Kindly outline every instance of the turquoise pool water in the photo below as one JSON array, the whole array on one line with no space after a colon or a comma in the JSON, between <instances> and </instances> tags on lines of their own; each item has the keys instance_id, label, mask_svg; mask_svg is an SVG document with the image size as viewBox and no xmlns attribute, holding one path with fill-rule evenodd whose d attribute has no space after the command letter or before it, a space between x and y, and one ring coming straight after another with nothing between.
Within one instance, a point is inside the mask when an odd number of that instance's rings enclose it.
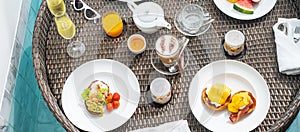
<instances>
[{"instance_id":1,"label":"turquoise pool water","mask_svg":"<svg viewBox=\"0 0 300 132\"><path fill-rule=\"evenodd\" d=\"M15 131L18 132L41 132L39 131L48 132L65 132L65 130L56 119L53 115L49 109L40 92L38 86L35 76L34 72L32 56L32 37L35 21L39 7L42 1L43 0L23 0L22 8L28 8L28 16L27 16L25 32L24 36L24 40L18 40L18 44L23 46L20 49L20 60L18 70L17 69L16 81L11 101L11 111L9 116L9 120L7 124L6 131L11 132ZM22 15L27 13L21 13ZM25 3L29 1L30 3ZM29 7L24 7L29 5Z\"/></svg>"},{"instance_id":2,"label":"turquoise pool water","mask_svg":"<svg viewBox=\"0 0 300 132\"><path fill-rule=\"evenodd\" d=\"M24 40L18 43L22 43L19 67L17 71L17 77L12 99L12 106L6 131L10 132L17 131L31 132L33 131L40 132L38 131L47 132L65 132L65 130L59 123L53 115L47 106L40 92L35 78L32 59L32 37L34 25L38 10L42 0L26 0L31 1L28 15L27 20ZM296 132L300 131L300 112L297 117L287 131L290 132Z\"/></svg>"}]
</instances>

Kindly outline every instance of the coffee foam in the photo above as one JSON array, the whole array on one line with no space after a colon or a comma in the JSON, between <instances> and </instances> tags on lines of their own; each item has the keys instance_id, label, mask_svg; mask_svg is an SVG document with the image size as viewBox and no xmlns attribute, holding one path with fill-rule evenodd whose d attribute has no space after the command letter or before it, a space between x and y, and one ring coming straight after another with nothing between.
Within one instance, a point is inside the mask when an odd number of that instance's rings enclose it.
<instances>
[{"instance_id":1,"label":"coffee foam","mask_svg":"<svg viewBox=\"0 0 300 132\"><path fill-rule=\"evenodd\" d=\"M172 55L177 52L178 48L179 48L179 44L176 38L170 35L166 35L159 37L157 41L156 42L156 51L160 53L161 55L165 55L167 56Z\"/></svg>"}]
</instances>

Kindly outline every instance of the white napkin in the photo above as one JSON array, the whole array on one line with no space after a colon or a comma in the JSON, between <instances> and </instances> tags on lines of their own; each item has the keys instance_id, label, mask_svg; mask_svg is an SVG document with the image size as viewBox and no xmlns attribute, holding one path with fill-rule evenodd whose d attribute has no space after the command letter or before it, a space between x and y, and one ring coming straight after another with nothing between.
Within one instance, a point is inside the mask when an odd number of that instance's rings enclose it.
<instances>
[{"instance_id":1,"label":"white napkin","mask_svg":"<svg viewBox=\"0 0 300 132\"><path fill-rule=\"evenodd\" d=\"M132 131L133 132L190 132L190 130L188 126L188 124L186 120L178 120L180 121L169 122L164 124L158 125L160 126L146 128Z\"/></svg>"},{"instance_id":2,"label":"white napkin","mask_svg":"<svg viewBox=\"0 0 300 132\"><path fill-rule=\"evenodd\" d=\"M296 26L300 26L300 20L299 20L295 18L291 19L279 18L277 23L273 26L273 30L274 32L276 45L277 53L277 57L279 69L280 72L289 75L295 75L300 74L300 41L296 44L293 37L294 31ZM282 31L278 29L278 25L283 24L284 22L287 27L287 34L286 34Z\"/></svg>"}]
</instances>

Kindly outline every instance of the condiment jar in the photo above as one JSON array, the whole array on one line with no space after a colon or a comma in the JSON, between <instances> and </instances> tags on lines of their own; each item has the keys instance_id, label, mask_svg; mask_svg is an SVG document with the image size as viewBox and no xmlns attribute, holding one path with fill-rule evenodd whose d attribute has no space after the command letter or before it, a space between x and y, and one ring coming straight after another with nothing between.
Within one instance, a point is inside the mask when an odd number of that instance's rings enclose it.
<instances>
[{"instance_id":1,"label":"condiment jar","mask_svg":"<svg viewBox=\"0 0 300 132\"><path fill-rule=\"evenodd\" d=\"M164 104L168 102L170 100L171 96L171 86L167 79L163 78L157 78L153 80L150 85L151 97L153 101L159 104Z\"/></svg>"},{"instance_id":2,"label":"condiment jar","mask_svg":"<svg viewBox=\"0 0 300 132\"><path fill-rule=\"evenodd\" d=\"M244 49L245 41L245 37L243 33L237 30L231 30L225 34L224 50L228 53L228 55L232 56L236 56L240 54Z\"/></svg>"}]
</instances>

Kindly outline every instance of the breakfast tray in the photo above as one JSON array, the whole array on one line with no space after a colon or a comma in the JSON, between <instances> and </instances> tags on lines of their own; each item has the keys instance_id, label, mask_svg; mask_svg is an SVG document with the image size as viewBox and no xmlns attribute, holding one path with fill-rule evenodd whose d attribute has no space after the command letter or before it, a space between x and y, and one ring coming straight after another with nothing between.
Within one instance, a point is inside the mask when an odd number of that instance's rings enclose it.
<instances>
[{"instance_id":1,"label":"breakfast tray","mask_svg":"<svg viewBox=\"0 0 300 132\"><path fill-rule=\"evenodd\" d=\"M170 102L162 107L156 107L148 103L147 92L149 88L149 80L156 76L161 76L152 66L150 60L150 56L153 49L153 44L158 36L165 34L172 34L178 37L182 35L173 26L171 30L163 29L154 34L146 36L148 46L145 52L139 55L134 55L130 53L124 43L130 34L141 33L135 25L131 17L132 13L128 8L125 3L111 0L85 0L86 3L101 14L106 11L113 10L119 12L126 24L126 30L119 38L111 38L105 35L101 27L101 23L87 20L83 17L84 11L76 12L71 5L71 0L65 0L67 11L72 20L76 26L76 34L74 38L70 40L63 39L57 32L54 20L47 7L46 1L44 0L41 5L36 20L33 36L33 42L32 51L36 78L42 94L49 108L57 119L67 131L81 131L69 121L62 109L61 96L63 87L66 80L71 73L77 67L86 62L97 59L113 59L121 62L128 66L135 74L139 82L141 95L139 104L135 112L129 120L115 131L128 131L148 127L156 126L163 123L182 119L187 120L191 131L209 131L201 125L193 115L188 104L188 91L191 80L200 69L211 62L218 60L226 59L220 47L221 42L226 32L232 29L236 29L242 31L246 37L247 50L246 55L238 60L248 64L257 70L263 77L267 83L271 97L270 109L265 119L254 131L278 131L285 130L293 120L298 112L300 107L300 76L287 76L279 73L278 69L275 42L272 27L280 17L287 18L292 18L297 17L298 8L293 0L278 0L274 8L266 15L258 19L245 21L234 19L222 13L216 6L212 0L154 0L152 1L158 3L164 8L166 20L173 25L173 18L176 12L184 5L190 3L194 3L200 5L206 9L215 20L209 30L204 34L192 38L188 46L192 56L188 65L184 73L171 76L164 76L172 83L172 98ZM77 58L72 58L67 55L66 48L69 43L77 40L82 41L86 46L86 50L84 56Z\"/></svg>"}]
</instances>

